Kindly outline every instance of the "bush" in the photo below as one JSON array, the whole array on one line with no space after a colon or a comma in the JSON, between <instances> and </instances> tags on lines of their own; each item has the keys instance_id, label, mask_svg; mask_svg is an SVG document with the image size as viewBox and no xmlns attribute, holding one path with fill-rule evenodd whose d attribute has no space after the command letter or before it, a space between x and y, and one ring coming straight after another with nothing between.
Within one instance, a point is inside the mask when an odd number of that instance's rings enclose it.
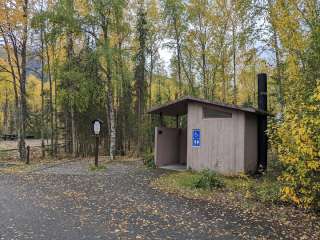
<instances>
[{"instance_id":1,"label":"bush","mask_svg":"<svg viewBox=\"0 0 320 240\"><path fill-rule=\"evenodd\" d=\"M256 199L262 202L267 203L275 203L280 202L281 192L281 188L279 182L273 181L263 180L261 183L256 186L252 187L255 188L252 190L254 194Z\"/></svg>"},{"instance_id":2,"label":"bush","mask_svg":"<svg viewBox=\"0 0 320 240\"><path fill-rule=\"evenodd\" d=\"M154 168L152 169L156 168L155 162L154 159L154 155L152 154L148 154L144 156L143 161L144 165L148 167L149 168Z\"/></svg>"},{"instance_id":3,"label":"bush","mask_svg":"<svg viewBox=\"0 0 320 240\"><path fill-rule=\"evenodd\" d=\"M279 159L283 164L285 169L279 179L283 184L282 191L282 200L290 201L301 207L308 208L320 208L320 122L319 114L320 110L320 86L318 86L318 93L306 103L294 104L287 106L284 115L283 121L276 124L271 125L269 135L273 145L277 147L277 151Z\"/></svg>"},{"instance_id":4,"label":"bush","mask_svg":"<svg viewBox=\"0 0 320 240\"><path fill-rule=\"evenodd\" d=\"M222 180L212 171L208 170L203 170L205 171L201 171L198 176L193 179L192 183L192 187L195 188L208 189L212 190L213 189L220 188L224 187L224 184Z\"/></svg>"}]
</instances>

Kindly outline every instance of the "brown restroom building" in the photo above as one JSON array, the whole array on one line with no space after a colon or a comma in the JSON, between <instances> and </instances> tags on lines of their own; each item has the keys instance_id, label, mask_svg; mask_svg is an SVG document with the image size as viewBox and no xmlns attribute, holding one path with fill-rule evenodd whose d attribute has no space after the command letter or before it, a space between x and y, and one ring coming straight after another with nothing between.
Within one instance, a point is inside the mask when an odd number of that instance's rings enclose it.
<instances>
[{"instance_id":1,"label":"brown restroom building","mask_svg":"<svg viewBox=\"0 0 320 240\"><path fill-rule=\"evenodd\" d=\"M159 106L152 108L148 112L152 114L158 114L160 119L164 116L169 116L176 117L177 121L177 128L169 128L162 126L155 128L155 163L158 167L170 165L177 166L182 166L196 170L210 169L223 174L229 175L241 173L251 173L257 171L258 161L266 157L266 139L263 139L265 134L264 128L262 137L259 136L261 121L262 120L263 126L267 115L266 111L261 110L250 107L243 107L204 100L188 96L175 101ZM187 115L187 128L179 128L178 116Z\"/></svg>"}]
</instances>

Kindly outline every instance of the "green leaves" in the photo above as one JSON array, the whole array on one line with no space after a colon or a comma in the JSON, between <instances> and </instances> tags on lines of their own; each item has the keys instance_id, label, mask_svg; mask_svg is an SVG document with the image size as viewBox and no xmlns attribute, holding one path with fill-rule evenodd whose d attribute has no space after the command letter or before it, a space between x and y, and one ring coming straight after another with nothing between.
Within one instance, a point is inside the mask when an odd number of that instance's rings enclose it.
<instances>
[{"instance_id":1,"label":"green leaves","mask_svg":"<svg viewBox=\"0 0 320 240\"><path fill-rule=\"evenodd\" d=\"M199 176L197 176L193 179L192 186L192 187L196 188L207 189L213 190L212 189L220 188L224 187L224 183L217 175L217 174L212 171L208 170L202 170L204 171L200 172Z\"/></svg>"}]
</instances>

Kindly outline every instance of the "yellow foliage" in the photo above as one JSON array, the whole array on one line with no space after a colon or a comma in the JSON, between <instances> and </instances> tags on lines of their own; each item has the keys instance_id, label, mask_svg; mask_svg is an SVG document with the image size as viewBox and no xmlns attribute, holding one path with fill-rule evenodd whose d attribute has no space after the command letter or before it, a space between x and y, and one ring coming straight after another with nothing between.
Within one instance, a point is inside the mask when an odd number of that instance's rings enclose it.
<instances>
[{"instance_id":1,"label":"yellow foliage","mask_svg":"<svg viewBox=\"0 0 320 240\"><path fill-rule=\"evenodd\" d=\"M27 81L27 95L28 105L30 106L31 110L35 112L41 109L41 80L39 80L36 76L32 75L29 75Z\"/></svg>"},{"instance_id":2,"label":"yellow foliage","mask_svg":"<svg viewBox=\"0 0 320 240\"><path fill-rule=\"evenodd\" d=\"M296 195L294 191L295 190L289 187L284 187L282 190L282 200L286 200L286 198L290 198L294 203L299 204L300 204L300 200L299 199Z\"/></svg>"},{"instance_id":3,"label":"yellow foliage","mask_svg":"<svg viewBox=\"0 0 320 240\"><path fill-rule=\"evenodd\" d=\"M316 68L319 57L319 50L315 47L318 43L317 21L313 21L318 17L316 11L316 1L310 0L277 0L271 3L270 14L273 27L280 41L283 66L283 85L285 106L282 119L270 126L269 131L271 142L277 148L279 160L283 163L285 170L280 179L286 185L282 190L282 196L284 200L291 201L296 204L303 207L313 207L320 208L320 177L320 109L320 85L315 89L318 74Z\"/></svg>"},{"instance_id":4,"label":"yellow foliage","mask_svg":"<svg viewBox=\"0 0 320 240\"><path fill-rule=\"evenodd\" d=\"M320 131L320 120L319 116L320 110L319 97L319 86L314 95L313 100L308 103L297 105L294 103L289 104L284 113L284 118L282 122L278 123L277 127L272 129L271 131L276 131L271 136L271 142L278 146L278 156L280 161L286 166L286 170L279 179L286 185L282 190L282 199L291 201L296 204L303 207L320 207L319 197L320 191L320 139L319 135Z\"/></svg>"},{"instance_id":5,"label":"yellow foliage","mask_svg":"<svg viewBox=\"0 0 320 240\"><path fill-rule=\"evenodd\" d=\"M154 103L164 102L168 101L173 100L178 96L178 88L177 83L178 82L173 79L155 75L154 78L154 82L153 82L151 91L152 101Z\"/></svg>"}]
</instances>

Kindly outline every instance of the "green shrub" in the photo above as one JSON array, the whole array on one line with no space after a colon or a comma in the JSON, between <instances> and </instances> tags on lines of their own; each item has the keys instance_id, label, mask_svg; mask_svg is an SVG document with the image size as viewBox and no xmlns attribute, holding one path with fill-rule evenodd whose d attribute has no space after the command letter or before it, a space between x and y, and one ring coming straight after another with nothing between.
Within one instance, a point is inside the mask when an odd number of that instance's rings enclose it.
<instances>
[{"instance_id":1,"label":"green shrub","mask_svg":"<svg viewBox=\"0 0 320 240\"><path fill-rule=\"evenodd\" d=\"M273 181L263 180L263 182L258 185L253 187L253 192L255 195L256 199L262 202L269 203L273 203L280 202L281 200L281 186L279 182Z\"/></svg>"},{"instance_id":2,"label":"green shrub","mask_svg":"<svg viewBox=\"0 0 320 240\"><path fill-rule=\"evenodd\" d=\"M224 187L224 183L217 175L217 174L212 171L208 170L203 170L194 178L192 182L192 186L193 188L210 189L210 190L213 189L220 188Z\"/></svg>"},{"instance_id":3,"label":"green shrub","mask_svg":"<svg viewBox=\"0 0 320 240\"><path fill-rule=\"evenodd\" d=\"M152 154L148 154L144 156L143 161L144 165L148 167L149 168L154 168L152 169L156 168L155 162L154 159L154 155Z\"/></svg>"}]
</instances>

